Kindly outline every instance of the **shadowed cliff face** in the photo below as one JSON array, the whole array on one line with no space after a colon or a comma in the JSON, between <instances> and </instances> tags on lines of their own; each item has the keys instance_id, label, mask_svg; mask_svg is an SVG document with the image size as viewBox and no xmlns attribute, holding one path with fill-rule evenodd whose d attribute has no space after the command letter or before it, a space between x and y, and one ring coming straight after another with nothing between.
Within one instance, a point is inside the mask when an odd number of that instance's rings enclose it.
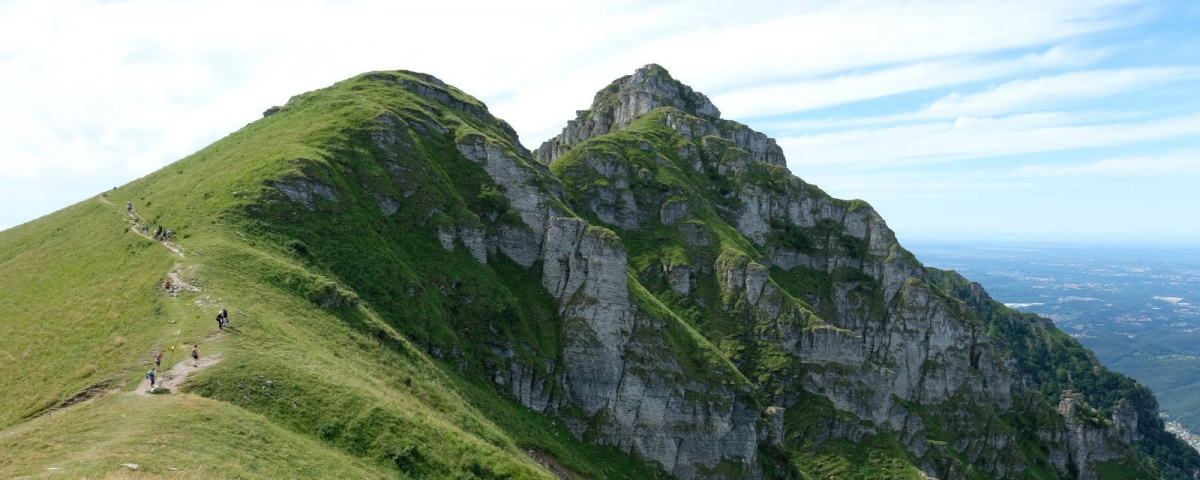
<instances>
[{"instance_id":1,"label":"shadowed cliff face","mask_svg":"<svg viewBox=\"0 0 1200 480\"><path fill-rule=\"evenodd\" d=\"M359 81L400 91L415 104L384 105L365 122L354 166L306 169L270 184L276 191L262 218L294 218L296 205L313 215L331 215L359 205L403 227L405 234L383 234L376 249L394 252L325 263L371 304L396 306L380 315L470 378L488 378L502 395L565 423L577 438L634 453L679 478L792 478L804 474L1021 478L1100 475L1116 461L1129 472L1149 469L1130 447L1163 430L1135 383L1103 371L1088 354L1061 356L1079 345L1040 319L1011 314L954 273L926 269L898 243L884 221L866 202L837 200L791 174L774 139L723 118L706 96L671 78L663 67L649 65L597 92L593 105L532 154L480 104L431 77L408 73L368 74ZM355 284L359 273L412 251L444 261L454 275L397 266L396 287ZM1081 406L1057 408L1047 402L1073 386ZM1125 390L1071 382L1088 375L1102 377ZM477 277L497 286L468 291ZM1079 411L1095 412L1089 423L1076 420ZM315 235L287 227L288 236Z\"/></svg>"}]
</instances>

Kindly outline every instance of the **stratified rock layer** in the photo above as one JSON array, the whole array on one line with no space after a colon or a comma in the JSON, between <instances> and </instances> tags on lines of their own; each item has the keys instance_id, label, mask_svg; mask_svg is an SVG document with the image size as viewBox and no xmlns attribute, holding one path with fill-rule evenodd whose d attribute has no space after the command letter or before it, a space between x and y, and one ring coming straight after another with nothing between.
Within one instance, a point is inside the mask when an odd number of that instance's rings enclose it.
<instances>
[{"instance_id":1,"label":"stratified rock layer","mask_svg":"<svg viewBox=\"0 0 1200 480\"><path fill-rule=\"evenodd\" d=\"M865 202L837 200L791 174L776 141L743 125L723 119L706 96L673 79L661 66L649 65L611 83L561 133L531 153L521 146L511 128L464 95L428 75L377 73L364 78L413 94L417 105L374 112L367 128L374 163L342 171L380 172L374 177L331 182L335 169L312 169L267 183L276 198L320 215L363 203L375 215L427 231L433 253L497 277L513 268L526 272L525 282L554 305L542 325L555 325L552 340L540 342L508 332L487 318L484 336L461 327L452 341L427 339L427 351L466 372L478 364L499 391L535 411L561 419L577 437L633 453L679 478L755 478L780 458L803 458L838 442L895 445L883 455L937 478L997 477L1094 475L1100 463L1132 458L1130 445L1161 431L1150 396L1102 369L1083 349L1045 320L1006 309L957 274L926 268L901 246L881 216ZM1084 385L1056 406L1046 402L1074 384L1068 370L1128 386L1121 396ZM458 278L445 284L417 283L397 291L412 298L425 292L462 303L477 302L475 295L456 293ZM486 345L486 359L467 358L472 345ZM1096 401L1112 420L1095 415L1085 401ZM458 185L452 194L438 195L437 182ZM362 184L365 196L334 187ZM505 311L503 321L521 320Z\"/></svg>"}]
</instances>

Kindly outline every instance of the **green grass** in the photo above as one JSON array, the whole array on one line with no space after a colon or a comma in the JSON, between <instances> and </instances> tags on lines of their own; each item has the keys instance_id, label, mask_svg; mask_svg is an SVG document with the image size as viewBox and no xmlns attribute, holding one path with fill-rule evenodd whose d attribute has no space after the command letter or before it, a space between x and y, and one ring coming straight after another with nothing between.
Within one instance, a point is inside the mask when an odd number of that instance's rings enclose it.
<instances>
[{"instance_id":1,"label":"green grass","mask_svg":"<svg viewBox=\"0 0 1200 480\"><path fill-rule=\"evenodd\" d=\"M507 209L483 173L452 150L452 136L440 137L433 125L468 128L504 142L506 124L478 119L417 96L397 93L389 82L419 82L405 75L383 74L383 80L362 77L294 98L284 109L162 170L108 193L112 205L92 198L50 216L0 233L0 313L10 318L0 336L0 380L7 393L0 398L0 433L9 444L2 466L7 473L37 472L55 462L87 476L122 475L113 459L145 464L148 472L166 475L168 465L201 476L547 478L548 474L522 451L529 444L559 457L582 478L638 478L654 471L614 449L583 448L578 440L555 443L524 428L532 413L497 424L476 405L487 405L490 415L522 408L472 386L491 354L480 339L495 337L488 327L500 328L532 362L558 351L557 317L550 295L526 288L541 281L528 277L511 286L499 276L529 277L505 259L496 259L495 269L483 268L463 250L445 252L434 237L437 219L413 212L437 207L450 222L478 222L480 206ZM149 397L129 394L151 363L151 352L178 343L200 343L202 355L222 354L220 363L193 374L179 394ZM385 111L414 122L424 117L429 137L409 136L394 161L415 172L409 185L380 180L389 170L371 160L370 125ZM337 203L317 197L315 213L282 198L271 182L301 176L333 185L340 197ZM149 222L176 230L186 259L130 232L122 210L129 199ZM201 291L167 298L156 288L177 260ZM31 418L96 384L124 386L122 391L37 418ZM394 217L385 217L362 185L401 201L407 188L417 191ZM325 309L316 304L331 288L360 305ZM219 333L212 318L219 305L231 311L232 328ZM199 416L215 418L195 436L177 432ZM142 410L165 423L139 422L117 429L112 422L141 417ZM425 353L436 346L460 356L439 361ZM483 107L450 89L453 97L478 113ZM286 442L290 457L266 462ZM28 441L35 436L58 442L61 448ZM478 298L477 309L464 308L463 296ZM265 442L234 441L242 431ZM153 440L159 427L171 440ZM154 459L161 450L173 463Z\"/></svg>"},{"instance_id":2,"label":"green grass","mask_svg":"<svg viewBox=\"0 0 1200 480\"><path fill-rule=\"evenodd\" d=\"M40 413L94 384L119 385L148 369L152 353L176 330L186 330L182 341L195 341L199 336L199 312L179 312L175 308L179 302L165 297L158 287L174 261L164 248L130 232L118 208L91 199L20 227L0 232L0 290L5 293L0 305L0 315L7 319L0 328L0 388L6 393L0 397L0 427L7 426Z\"/></svg>"},{"instance_id":3,"label":"green grass","mask_svg":"<svg viewBox=\"0 0 1200 480\"><path fill-rule=\"evenodd\" d=\"M0 476L7 478L45 474L52 467L62 468L61 473L74 478L157 476L184 478L359 478L394 476L384 468L324 446L317 439L282 428L266 418L227 404L193 396L163 395L144 397L126 393L119 393L49 416L39 418L17 429L0 434L0 447L5 453L0 460ZM139 464L135 473L122 463Z\"/></svg>"},{"instance_id":4,"label":"green grass","mask_svg":"<svg viewBox=\"0 0 1200 480\"><path fill-rule=\"evenodd\" d=\"M802 392L796 405L785 411L785 434L789 441L783 455L788 459L792 467L808 478L871 479L916 479L920 478L915 462L904 446L890 433L866 434L857 442L845 439L830 439L815 445L812 440L829 427L830 422L839 422L852 425L862 422L851 414L835 410L831 402L826 398Z\"/></svg>"},{"instance_id":5,"label":"green grass","mask_svg":"<svg viewBox=\"0 0 1200 480\"><path fill-rule=\"evenodd\" d=\"M180 161L119 188L0 234L0 389L0 476L37 475L54 466L75 477L180 476L192 478L241 477L552 478L526 452L546 454L581 479L667 478L667 473L616 447L592 445L570 435L565 422L601 423L563 405L553 418L512 402L491 380L510 360L547 379L553 400L565 391L551 371L562 372L565 329L557 301L541 285L541 264L526 268L494 251L481 264L458 239L450 252L436 234L449 228L493 232L521 224L503 191L480 166L460 155L455 144L480 140L518 156L512 127L490 116L479 101L418 74L377 71L295 97L276 112ZM749 156L718 136L696 139L691 145L708 160L699 171L679 153L685 141L663 123L668 110L660 108L618 131L581 144L530 181L541 188L564 186L565 199L550 201L555 214L582 216L629 253L629 294L638 307L639 321L631 336L651 349L627 356L634 370L674 362L680 370L647 372L679 385L695 408L722 411L728 391L752 409L800 391L786 418L788 442L761 450L771 478L916 478L916 461L892 433L868 434L858 443L837 439L813 442L833 422L873 426L834 408L828 399L801 391L798 384L807 367L781 346L781 330L831 327L834 287L847 286L869 321L883 321L882 291L877 281L855 268L770 270L765 292L780 314L770 319L738 289L726 289L724 273L761 263L768 247L872 261L865 244L831 219L809 227L779 225L760 246L736 231L726 217L742 205L734 192L752 188L772 196L789 192L851 210L870 208L863 201L839 202L780 168L755 162L733 175L718 171ZM1130 397L1143 412L1154 406L1149 391L1100 367L1072 338L1011 311L975 304L957 320L988 331L1050 399L1066 388L1084 390L1099 419L1118 397ZM689 203L690 217L665 226L650 214L636 231L603 225L588 207L589 196L623 181L642 199ZM923 412L930 442L944 446L957 439L944 422L961 409L984 428L1023 432L1030 440L1046 412L1015 411L1001 416L964 398ZM171 395L140 396L134 390L158 349L195 346L221 362L195 372ZM1136 473L1139 461L1193 458L1150 436L1130 459L1096 466L1108 478ZM129 231L123 208L128 200L148 222L175 230L184 258ZM964 280L932 271L935 298L951 308L969 293ZM327 186L337 200L315 194L307 207L288 198L276 184L301 181ZM666 283L665 268L696 266L692 294L682 296ZM940 451L937 460L968 479L987 477L955 451ZM604 177L587 164L588 154L609 156L627 169L627 178ZM203 290L166 295L159 285L172 270ZM1009 449L1029 462L1043 461L1042 444L1032 440ZM728 459L707 472L734 478L748 473ZM219 332L212 318L222 305L231 311L232 328ZM688 245L680 228L700 228L709 245ZM1030 478L1054 478L1049 466L1039 463ZM916 261L896 245L888 261ZM385 199L397 208L390 216L380 208ZM519 158L516 168L543 171ZM169 353L166 366L188 359ZM513 351L509 361L494 352Z\"/></svg>"}]
</instances>

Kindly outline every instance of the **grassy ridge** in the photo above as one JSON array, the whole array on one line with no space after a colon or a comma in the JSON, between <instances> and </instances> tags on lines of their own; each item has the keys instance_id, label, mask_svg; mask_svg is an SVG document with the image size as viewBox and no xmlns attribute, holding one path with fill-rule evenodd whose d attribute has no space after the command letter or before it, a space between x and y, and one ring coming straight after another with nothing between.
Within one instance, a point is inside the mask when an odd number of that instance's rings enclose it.
<instances>
[{"instance_id":1,"label":"grassy ridge","mask_svg":"<svg viewBox=\"0 0 1200 480\"><path fill-rule=\"evenodd\" d=\"M666 473L616 449L581 443L560 423L506 399L491 378L509 367L502 354L546 379L562 369L563 327L556 300L541 287L540 264L527 269L494 252L482 262L471 255L464 235L524 226L488 173L457 150L479 140L514 155L518 170L543 171L522 158L512 130L474 99L427 76L405 72L375 72L295 97L273 114L139 181L0 234L0 316L0 379L0 474L32 475L54 465L75 476L126 476L133 472L119 463L140 463L139 473L209 477L552 478L531 456L549 457L579 478L664 478ZM878 282L856 269L782 271L754 264L763 254L721 216L740 207L735 191L797 192L854 210L866 204L834 200L779 168L751 161L729 141L712 135L688 143L664 124L664 108L638 119L627 129L590 140L572 150L529 182L545 190L565 184L566 206L600 225L585 203L612 184L588 166L591 154L621 161L640 200L687 203L688 218L666 226L652 218L636 231L607 232L628 251L630 292L645 322L630 335L662 346L641 363L680 360L679 382L733 385L754 409L774 398L799 395L785 417L785 445L761 448L770 477L918 478L915 460L891 433L862 435L863 442L813 441L837 426L871 425L836 410L826 398L792 390L807 367L781 349L776 324L825 329L822 316L834 315L832 288L849 285L876 322L883 311ZM1137 385L1109 374L1072 340L1054 329L1034 331L999 312L980 312L981 324L1019 356L1044 393L1082 387L1108 403L1118 395L1140 395ZM959 439L937 420L965 411L981 430L1032 429L1037 412L973 411L970 397L931 409L925 422L934 453L969 479L987 476L949 446ZM219 363L195 371L174 395L146 396L133 391L157 349L196 344ZM773 225L764 246L868 260L867 246L834 221L805 228ZM729 287L724 273L753 270L763 274L781 309L775 319L760 321L742 289ZM175 230L184 258L129 231L123 210L128 199L150 223ZM1024 473L1031 478L1056 478L1043 444L1032 442L1008 449L1036 466ZM695 264L696 268L692 297L672 291L666 271ZM1154 437L1139 444L1143 460L1181 456ZM168 271L203 289L168 295L159 286ZM1103 464L1100 472L1112 476L1143 473L1135 461ZM211 318L222 305L232 312L232 328L220 332ZM743 467L725 460L708 473L744 477ZM681 151L700 151L711 164L698 172ZM39 416L85 392L99 398ZM935 283L961 298L962 284L940 276ZM562 399L563 388L550 381L551 401ZM740 165L734 176L720 173L728 163ZM1152 407L1153 397L1138 396L1139 407Z\"/></svg>"},{"instance_id":2,"label":"grassy ridge","mask_svg":"<svg viewBox=\"0 0 1200 480\"><path fill-rule=\"evenodd\" d=\"M428 85L422 77L391 73L379 78L361 77L293 99L281 112L252 124L193 155L109 193L110 205L91 199L50 216L0 233L0 314L20 320L2 326L0 379L9 390L0 399L0 422L6 454L0 472L27 475L61 462L82 476L124 475L120 462L143 463L150 473L166 474L171 466L198 476L295 476L457 478L547 478L550 474L525 454L530 447L547 453L581 478L655 478L664 474L615 449L586 445L570 437L564 428L497 396L492 385L477 383L491 353L480 339L495 336L488 326L503 328L506 335L532 340L530 348L553 356L558 346L554 307L543 290L537 295L499 280L520 268L500 261L485 270L463 250L445 252L434 236L438 225L479 222L475 212L485 202L500 210L481 173L455 152L448 126L501 137L508 125L477 119L482 106L446 86L454 102L470 114L397 90L397 82ZM202 355L221 354L221 362L192 374L180 394L150 397L129 393L151 363L149 353L175 343L200 343ZM385 153L369 149L374 122L383 114L395 114L430 136L407 138L392 161L417 170L412 185L383 182L387 167L367 160ZM317 197L315 213L282 197L274 183L300 177L331 183L340 197L336 203ZM176 230L185 259L129 231L122 212L128 199L149 222ZM31 421L31 416L100 382L125 388ZM204 290L166 297L157 286L180 259L179 273ZM363 187L402 201L406 187L417 191L396 216L387 218ZM324 309L317 304L333 288L341 298L360 298L362 303ZM221 305L232 313L232 328L219 332L212 317ZM424 353L433 346L467 353L443 362ZM179 425L205 423L196 436L177 432ZM482 310L463 308L462 296L474 296ZM162 419L164 425L124 420L146 416ZM266 461L284 447L293 457Z\"/></svg>"},{"instance_id":3,"label":"grassy ridge","mask_svg":"<svg viewBox=\"0 0 1200 480\"><path fill-rule=\"evenodd\" d=\"M11 425L64 401L93 384L118 384L127 380L149 360L153 348L165 337L161 293L155 289L173 263L165 249L128 231L128 224L115 207L91 199L25 225L0 233L0 318L7 319L0 327L0 414L0 427Z\"/></svg>"},{"instance_id":4,"label":"grassy ridge","mask_svg":"<svg viewBox=\"0 0 1200 480\"><path fill-rule=\"evenodd\" d=\"M44 474L52 467L62 468L61 473L77 478L133 476L135 472L121 463L138 464L136 473L183 478L364 478L389 476L387 469L323 446L311 437L282 428L266 418L223 403L193 396L165 395L146 397L128 394L114 394L78 407L34 420L28 425L0 434L0 448L6 453L0 460L0 475L6 478Z\"/></svg>"}]
</instances>

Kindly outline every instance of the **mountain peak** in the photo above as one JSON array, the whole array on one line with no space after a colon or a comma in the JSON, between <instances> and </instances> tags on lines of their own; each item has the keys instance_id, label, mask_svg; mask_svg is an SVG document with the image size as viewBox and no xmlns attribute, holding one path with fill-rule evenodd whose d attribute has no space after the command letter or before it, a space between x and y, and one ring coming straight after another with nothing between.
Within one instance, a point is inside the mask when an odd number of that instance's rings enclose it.
<instances>
[{"instance_id":1,"label":"mountain peak","mask_svg":"<svg viewBox=\"0 0 1200 480\"><path fill-rule=\"evenodd\" d=\"M673 107L698 117L719 118L720 112L705 95L674 79L664 67L652 63L639 68L631 75L621 77L596 94L591 110L594 112L602 109L615 107L615 112L622 115L614 119L614 131L623 128L638 117L660 107Z\"/></svg>"},{"instance_id":2,"label":"mountain peak","mask_svg":"<svg viewBox=\"0 0 1200 480\"><path fill-rule=\"evenodd\" d=\"M665 67L651 63L637 69L633 74L618 78L596 94L590 109L577 111L577 118L568 122L562 133L543 143L534 153L540 163L548 164L575 146L589 139L624 129L641 117L656 109L666 107L676 109L696 120L670 125L673 129L686 128L688 135L715 135L734 141L737 147L750 153L758 160L775 165L785 165L784 155L774 140L741 124L720 118L720 112L707 96L673 78Z\"/></svg>"}]
</instances>

